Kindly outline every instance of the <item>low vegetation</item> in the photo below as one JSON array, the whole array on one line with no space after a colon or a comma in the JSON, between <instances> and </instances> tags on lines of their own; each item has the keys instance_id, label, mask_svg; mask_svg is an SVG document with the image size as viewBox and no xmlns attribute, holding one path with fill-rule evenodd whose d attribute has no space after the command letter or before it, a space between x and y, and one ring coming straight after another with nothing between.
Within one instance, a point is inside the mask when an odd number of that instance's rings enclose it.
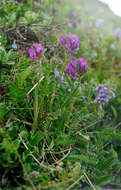
<instances>
[{"instance_id":1,"label":"low vegetation","mask_svg":"<svg viewBox=\"0 0 121 190\"><path fill-rule=\"evenodd\" d=\"M116 22L120 22L120 20L115 22L111 20L109 24L111 27L107 28L106 22L99 15L90 17L86 14L83 2L75 0L73 3L49 0L39 0L13 1L1 0L0 5L0 104L0 190L45 190L81 190L121 189L121 150L120 146L121 140L121 78L121 29L116 28ZM102 7L102 11L105 6L98 2L95 5ZM78 11L83 9L83 12Z\"/></svg>"}]
</instances>

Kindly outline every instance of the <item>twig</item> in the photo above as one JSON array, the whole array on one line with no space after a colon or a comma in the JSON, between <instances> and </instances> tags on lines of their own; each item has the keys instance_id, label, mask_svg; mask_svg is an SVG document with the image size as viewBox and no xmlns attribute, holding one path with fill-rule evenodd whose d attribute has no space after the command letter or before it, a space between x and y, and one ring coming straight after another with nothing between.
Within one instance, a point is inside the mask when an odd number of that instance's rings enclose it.
<instances>
[{"instance_id":1,"label":"twig","mask_svg":"<svg viewBox=\"0 0 121 190\"><path fill-rule=\"evenodd\" d=\"M85 172L84 171L84 175L92 188L94 189L92 190L96 190L94 186Z\"/></svg>"},{"instance_id":2,"label":"twig","mask_svg":"<svg viewBox=\"0 0 121 190\"><path fill-rule=\"evenodd\" d=\"M29 26L33 26L36 27L37 26L45 28L52 29L57 28L63 25L65 25L69 22L62 22L64 23L60 23L55 25L48 25L36 24L34 23L29 25Z\"/></svg>"},{"instance_id":3,"label":"twig","mask_svg":"<svg viewBox=\"0 0 121 190\"><path fill-rule=\"evenodd\" d=\"M83 174L81 177L80 175L80 178L73 183L73 184L69 186L66 190L70 190L73 186L74 188L74 185L78 183L84 176Z\"/></svg>"},{"instance_id":4,"label":"twig","mask_svg":"<svg viewBox=\"0 0 121 190\"><path fill-rule=\"evenodd\" d=\"M47 150L49 149L44 149L52 153L57 154L63 153L69 151L67 150L71 150L69 149L71 148L64 150L57 152Z\"/></svg>"},{"instance_id":5,"label":"twig","mask_svg":"<svg viewBox=\"0 0 121 190\"><path fill-rule=\"evenodd\" d=\"M51 168L39 162L39 160L33 155L31 151L30 150L30 155L38 164L40 166L44 168L48 169L52 171L56 169L52 168ZM28 151L29 149L23 140L20 134L18 134L20 139L22 142L24 146Z\"/></svg>"},{"instance_id":6,"label":"twig","mask_svg":"<svg viewBox=\"0 0 121 190\"><path fill-rule=\"evenodd\" d=\"M102 119L98 121L97 121L91 124L87 127L86 127L79 131L87 130L85 129L89 128L94 125L100 122L101 121L102 121Z\"/></svg>"},{"instance_id":7,"label":"twig","mask_svg":"<svg viewBox=\"0 0 121 190\"><path fill-rule=\"evenodd\" d=\"M26 38L22 36L23 35L19 32L18 28L16 31L17 33L20 37L21 38L24 40L26 40Z\"/></svg>"},{"instance_id":8,"label":"twig","mask_svg":"<svg viewBox=\"0 0 121 190\"><path fill-rule=\"evenodd\" d=\"M27 94L28 96L36 87L44 78L44 76L42 76L42 77L32 88Z\"/></svg>"},{"instance_id":9,"label":"twig","mask_svg":"<svg viewBox=\"0 0 121 190\"><path fill-rule=\"evenodd\" d=\"M53 29L57 28L63 25L65 25L69 22L62 22L64 23L60 23L55 25L44 25L35 23L29 24L18 24L20 25L13 28L9 28L9 29L4 31L5 33L9 33L8 32L16 30L17 32L20 28L25 27L32 27L30 26L35 27L37 27L38 26L42 28Z\"/></svg>"},{"instance_id":10,"label":"twig","mask_svg":"<svg viewBox=\"0 0 121 190\"><path fill-rule=\"evenodd\" d=\"M120 125L121 127L121 122L119 122L114 128L117 129Z\"/></svg>"},{"instance_id":11,"label":"twig","mask_svg":"<svg viewBox=\"0 0 121 190\"><path fill-rule=\"evenodd\" d=\"M52 164L52 165L57 164L58 164L63 160L70 154L71 148L70 146L68 153L67 151L67 154L63 155L65 156L63 157L59 160Z\"/></svg>"}]
</instances>

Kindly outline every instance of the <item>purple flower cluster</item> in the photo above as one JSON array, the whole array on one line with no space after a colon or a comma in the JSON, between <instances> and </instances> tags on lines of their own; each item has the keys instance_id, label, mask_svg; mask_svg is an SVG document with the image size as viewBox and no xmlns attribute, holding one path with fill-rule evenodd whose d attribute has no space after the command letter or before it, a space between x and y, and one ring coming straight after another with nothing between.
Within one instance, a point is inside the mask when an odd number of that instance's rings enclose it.
<instances>
[{"instance_id":1,"label":"purple flower cluster","mask_svg":"<svg viewBox=\"0 0 121 190\"><path fill-rule=\"evenodd\" d=\"M65 48L67 52L71 55L77 54L77 50L79 47L79 40L77 36L75 35L68 34L68 36L66 33L65 35L60 37L59 42L59 44Z\"/></svg>"},{"instance_id":2,"label":"purple flower cluster","mask_svg":"<svg viewBox=\"0 0 121 190\"><path fill-rule=\"evenodd\" d=\"M78 25L78 23L81 23L81 18L78 18L75 13L70 13L68 16L71 21L71 24L73 28L76 28Z\"/></svg>"},{"instance_id":3,"label":"purple flower cluster","mask_svg":"<svg viewBox=\"0 0 121 190\"><path fill-rule=\"evenodd\" d=\"M100 105L99 107L101 110L101 103L108 103L110 98L114 98L115 96L115 94L112 89L109 88L109 84L103 84L105 85L101 84L97 87L96 87L95 91L98 92L98 95L95 100L96 100L96 103L97 101Z\"/></svg>"},{"instance_id":4,"label":"purple flower cluster","mask_svg":"<svg viewBox=\"0 0 121 190\"><path fill-rule=\"evenodd\" d=\"M87 63L85 59L82 57L83 58L74 59L70 60L70 62L67 66L65 72L70 76L75 78L79 77L79 76L84 74L88 69Z\"/></svg>"},{"instance_id":5,"label":"purple flower cluster","mask_svg":"<svg viewBox=\"0 0 121 190\"><path fill-rule=\"evenodd\" d=\"M31 48L28 49L29 57L32 59L36 59L40 58L41 53L42 55L43 49L43 48L41 44L39 43L35 43L37 44L33 44Z\"/></svg>"}]
</instances>

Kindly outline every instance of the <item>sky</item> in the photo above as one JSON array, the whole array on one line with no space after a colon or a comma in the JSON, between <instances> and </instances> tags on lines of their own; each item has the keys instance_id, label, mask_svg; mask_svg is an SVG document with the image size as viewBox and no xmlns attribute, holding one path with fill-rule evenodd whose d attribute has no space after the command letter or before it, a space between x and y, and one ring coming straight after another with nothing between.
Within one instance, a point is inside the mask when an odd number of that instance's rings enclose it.
<instances>
[{"instance_id":1,"label":"sky","mask_svg":"<svg viewBox=\"0 0 121 190\"><path fill-rule=\"evenodd\" d=\"M108 4L110 8L114 13L115 14L121 17L121 0L98 0L104 2Z\"/></svg>"}]
</instances>

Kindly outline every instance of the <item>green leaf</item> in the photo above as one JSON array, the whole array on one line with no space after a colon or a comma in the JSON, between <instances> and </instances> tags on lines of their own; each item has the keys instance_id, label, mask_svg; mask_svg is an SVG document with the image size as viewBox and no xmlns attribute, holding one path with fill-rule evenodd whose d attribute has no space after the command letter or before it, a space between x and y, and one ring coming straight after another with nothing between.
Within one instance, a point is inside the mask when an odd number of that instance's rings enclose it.
<instances>
[{"instance_id":1,"label":"green leaf","mask_svg":"<svg viewBox=\"0 0 121 190\"><path fill-rule=\"evenodd\" d=\"M48 148L48 150L51 150L54 146L54 141L52 140Z\"/></svg>"},{"instance_id":2,"label":"green leaf","mask_svg":"<svg viewBox=\"0 0 121 190\"><path fill-rule=\"evenodd\" d=\"M6 53L3 47L1 50L0 48L0 58L3 63L5 58Z\"/></svg>"},{"instance_id":3,"label":"green leaf","mask_svg":"<svg viewBox=\"0 0 121 190\"><path fill-rule=\"evenodd\" d=\"M106 175L104 176L99 176L96 180L96 184L101 186L106 185L109 181L110 183L111 178L112 180L112 175Z\"/></svg>"},{"instance_id":4,"label":"green leaf","mask_svg":"<svg viewBox=\"0 0 121 190\"><path fill-rule=\"evenodd\" d=\"M27 13L26 11L24 15L25 17L28 21L35 21L37 18L37 16L35 12L31 11L27 11Z\"/></svg>"},{"instance_id":5,"label":"green leaf","mask_svg":"<svg viewBox=\"0 0 121 190\"><path fill-rule=\"evenodd\" d=\"M9 156L10 153L14 153L13 146L9 141L7 138L4 138L3 142L1 144L1 150L2 148L6 150L5 151Z\"/></svg>"},{"instance_id":6,"label":"green leaf","mask_svg":"<svg viewBox=\"0 0 121 190\"><path fill-rule=\"evenodd\" d=\"M0 119L4 119L4 117L6 113L6 105L4 103L0 103Z\"/></svg>"},{"instance_id":7,"label":"green leaf","mask_svg":"<svg viewBox=\"0 0 121 190\"><path fill-rule=\"evenodd\" d=\"M41 141L44 136L45 135L41 132L40 132L36 134L33 138L31 142L31 146L32 144L33 146L37 144Z\"/></svg>"},{"instance_id":8,"label":"green leaf","mask_svg":"<svg viewBox=\"0 0 121 190\"><path fill-rule=\"evenodd\" d=\"M25 139L26 139L28 135L27 131L23 130L20 132L20 136Z\"/></svg>"},{"instance_id":9,"label":"green leaf","mask_svg":"<svg viewBox=\"0 0 121 190\"><path fill-rule=\"evenodd\" d=\"M31 151L29 150L25 150L27 151L23 152L23 158L25 159L30 155Z\"/></svg>"},{"instance_id":10,"label":"green leaf","mask_svg":"<svg viewBox=\"0 0 121 190\"><path fill-rule=\"evenodd\" d=\"M17 133L18 126L11 126L10 128L9 126L8 133L11 138L15 137Z\"/></svg>"},{"instance_id":11,"label":"green leaf","mask_svg":"<svg viewBox=\"0 0 121 190\"><path fill-rule=\"evenodd\" d=\"M117 114L118 115L116 110L114 106L111 106L111 108L113 112L114 117L117 118Z\"/></svg>"},{"instance_id":12,"label":"green leaf","mask_svg":"<svg viewBox=\"0 0 121 190\"><path fill-rule=\"evenodd\" d=\"M13 146L14 144L15 149L18 149L20 144L20 140L18 139L17 139L13 141Z\"/></svg>"},{"instance_id":13,"label":"green leaf","mask_svg":"<svg viewBox=\"0 0 121 190\"><path fill-rule=\"evenodd\" d=\"M33 72L35 68L30 66L26 68L23 72L19 73L16 77L16 82L18 86L22 86L27 77Z\"/></svg>"},{"instance_id":14,"label":"green leaf","mask_svg":"<svg viewBox=\"0 0 121 190\"><path fill-rule=\"evenodd\" d=\"M26 18L24 17L20 17L19 20L20 23L22 23L26 24L27 22Z\"/></svg>"},{"instance_id":15,"label":"green leaf","mask_svg":"<svg viewBox=\"0 0 121 190\"><path fill-rule=\"evenodd\" d=\"M18 87L15 83L11 83L9 87L9 96L13 99L15 99L15 105L17 102L21 102L25 97L26 96L24 88L21 86L22 87Z\"/></svg>"},{"instance_id":16,"label":"green leaf","mask_svg":"<svg viewBox=\"0 0 121 190\"><path fill-rule=\"evenodd\" d=\"M99 167L100 170L103 171L104 171L111 168L115 163L116 158L112 157L110 157L106 159L104 160L106 161L100 162Z\"/></svg>"}]
</instances>

